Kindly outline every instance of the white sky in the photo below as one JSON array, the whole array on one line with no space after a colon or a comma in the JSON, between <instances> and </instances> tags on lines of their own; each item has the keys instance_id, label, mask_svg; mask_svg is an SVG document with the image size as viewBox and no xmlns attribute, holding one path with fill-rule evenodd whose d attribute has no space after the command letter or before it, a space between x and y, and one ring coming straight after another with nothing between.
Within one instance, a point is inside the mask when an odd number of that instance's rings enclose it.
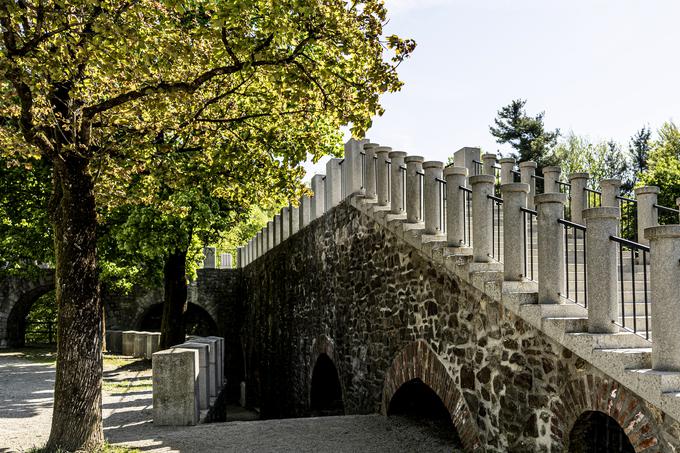
<instances>
[{"instance_id":1,"label":"white sky","mask_svg":"<svg viewBox=\"0 0 680 453\"><path fill-rule=\"evenodd\" d=\"M680 117L680 0L385 0L390 20L385 32L415 39L418 45L412 57L401 65L398 72L405 85L401 92L386 95L381 99L387 113L374 120L374 125L367 135L372 141L433 160L444 160L462 146L480 146L486 151L508 151L508 146L496 144L488 129L498 109L517 98L528 99L527 110L531 115L544 110L546 126L589 136L592 140L611 139L626 144L633 133L645 124L657 129L665 121ZM325 159L315 165L306 162L307 180L315 173L325 173Z\"/></svg>"}]
</instances>

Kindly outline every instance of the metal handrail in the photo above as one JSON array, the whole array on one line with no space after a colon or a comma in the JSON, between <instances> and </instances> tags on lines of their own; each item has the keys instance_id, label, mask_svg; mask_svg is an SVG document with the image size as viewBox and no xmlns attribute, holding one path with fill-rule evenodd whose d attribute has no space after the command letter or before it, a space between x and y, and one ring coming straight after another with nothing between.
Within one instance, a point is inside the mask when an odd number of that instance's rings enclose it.
<instances>
[{"instance_id":1,"label":"metal handrail","mask_svg":"<svg viewBox=\"0 0 680 453\"><path fill-rule=\"evenodd\" d=\"M586 308L588 303L586 258L587 258L585 234L586 232L586 226L564 219L558 219L558 223L564 226L564 247L565 269L565 279L566 299L570 300ZM579 292L579 268L578 263L579 259L578 246L579 237L578 231L582 232L580 240L583 246L583 273L584 291L583 303L581 303ZM573 231L572 237L573 241L573 259L574 273L573 284L574 290L572 295L569 274L569 231L570 227Z\"/></svg>"},{"instance_id":2,"label":"metal handrail","mask_svg":"<svg viewBox=\"0 0 680 453\"><path fill-rule=\"evenodd\" d=\"M501 253L501 236L503 232L500 224L501 214L501 206L503 203L503 199L493 195L487 195L487 199L492 200L491 207L492 229L491 255L490 256L500 262L502 262Z\"/></svg>"},{"instance_id":3,"label":"metal handrail","mask_svg":"<svg viewBox=\"0 0 680 453\"><path fill-rule=\"evenodd\" d=\"M537 211L520 206L520 210L523 214L523 250L524 272L524 277L535 281L535 276L533 253L534 244L533 243L533 218L537 217ZM529 230L529 234L527 236L527 229ZM527 248L527 242L529 242L529 246Z\"/></svg>"},{"instance_id":4,"label":"metal handrail","mask_svg":"<svg viewBox=\"0 0 680 453\"><path fill-rule=\"evenodd\" d=\"M468 246L472 245L471 218L471 200L472 190L466 187L458 185L460 186L457 188L463 192L463 207L462 211L463 215L463 243Z\"/></svg>"}]
</instances>

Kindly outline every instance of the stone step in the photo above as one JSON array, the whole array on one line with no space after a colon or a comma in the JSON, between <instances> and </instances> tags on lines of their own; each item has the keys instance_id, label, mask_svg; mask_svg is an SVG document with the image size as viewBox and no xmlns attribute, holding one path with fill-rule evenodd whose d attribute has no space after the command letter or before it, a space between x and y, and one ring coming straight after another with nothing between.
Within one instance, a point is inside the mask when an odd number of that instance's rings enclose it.
<instances>
[{"instance_id":1,"label":"stone step","mask_svg":"<svg viewBox=\"0 0 680 453\"><path fill-rule=\"evenodd\" d=\"M588 317L547 317L543 319L543 323L550 323L557 326L561 327L565 333L579 332L583 332L587 331L587 325Z\"/></svg>"},{"instance_id":2,"label":"stone step","mask_svg":"<svg viewBox=\"0 0 680 453\"><path fill-rule=\"evenodd\" d=\"M604 372L614 373L617 375L627 370L632 369L651 368L652 358L652 347L644 347L642 348L598 348L593 350L593 359L603 363L605 368Z\"/></svg>"}]
</instances>

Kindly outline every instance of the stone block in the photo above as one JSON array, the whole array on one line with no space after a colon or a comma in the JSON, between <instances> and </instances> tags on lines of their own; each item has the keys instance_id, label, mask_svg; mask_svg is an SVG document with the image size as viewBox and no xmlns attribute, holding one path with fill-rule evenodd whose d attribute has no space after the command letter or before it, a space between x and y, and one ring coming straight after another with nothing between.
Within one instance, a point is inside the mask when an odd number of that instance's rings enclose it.
<instances>
[{"instance_id":1,"label":"stone block","mask_svg":"<svg viewBox=\"0 0 680 453\"><path fill-rule=\"evenodd\" d=\"M198 350L175 347L170 349L159 351L153 354L152 362L153 402L153 420L155 425L177 426L197 424L199 417L199 405L197 380L199 371L198 362Z\"/></svg>"},{"instance_id":2,"label":"stone block","mask_svg":"<svg viewBox=\"0 0 680 453\"><path fill-rule=\"evenodd\" d=\"M204 343L209 345L209 349L208 353L209 357L208 362L208 376L209 398L216 398L218 393L217 378L217 366L216 362L217 356L217 340L201 337L190 337L189 340L193 343Z\"/></svg>"},{"instance_id":3,"label":"stone block","mask_svg":"<svg viewBox=\"0 0 680 453\"><path fill-rule=\"evenodd\" d=\"M199 406L201 410L208 409L210 405L209 382L209 344L190 341L177 346L180 348L198 350L198 364L199 368L198 377L198 382Z\"/></svg>"},{"instance_id":4,"label":"stone block","mask_svg":"<svg viewBox=\"0 0 680 453\"><path fill-rule=\"evenodd\" d=\"M160 342L161 332L148 332L146 336L147 341L146 345L146 349L145 358L151 359L153 354L154 353L160 350Z\"/></svg>"},{"instance_id":5,"label":"stone block","mask_svg":"<svg viewBox=\"0 0 680 453\"><path fill-rule=\"evenodd\" d=\"M133 356L134 354L135 339L136 331L122 331L122 355L129 356Z\"/></svg>"},{"instance_id":6,"label":"stone block","mask_svg":"<svg viewBox=\"0 0 680 453\"><path fill-rule=\"evenodd\" d=\"M216 336L208 336L207 339L213 339L217 340L216 360L217 378L217 389L218 393L225 384L224 379L224 350L225 352L224 343L224 338Z\"/></svg>"},{"instance_id":7,"label":"stone block","mask_svg":"<svg viewBox=\"0 0 680 453\"><path fill-rule=\"evenodd\" d=\"M133 356L135 357L144 358L146 354L147 346L147 332L136 332L134 337Z\"/></svg>"}]
</instances>

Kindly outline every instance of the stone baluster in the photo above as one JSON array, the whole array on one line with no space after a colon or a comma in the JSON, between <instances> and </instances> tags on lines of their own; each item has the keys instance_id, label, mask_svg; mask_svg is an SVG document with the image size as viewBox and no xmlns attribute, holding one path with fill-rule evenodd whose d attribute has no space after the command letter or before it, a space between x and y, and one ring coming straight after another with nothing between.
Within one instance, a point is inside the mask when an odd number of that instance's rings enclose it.
<instances>
[{"instance_id":1,"label":"stone baluster","mask_svg":"<svg viewBox=\"0 0 680 453\"><path fill-rule=\"evenodd\" d=\"M442 213L441 209L443 208L440 203L439 184L436 180L438 178L442 179L444 163L439 161L427 161L423 163L424 174L424 196L423 201L425 229L425 234L442 234L443 225L439 225Z\"/></svg>"},{"instance_id":2,"label":"stone baluster","mask_svg":"<svg viewBox=\"0 0 680 453\"><path fill-rule=\"evenodd\" d=\"M275 231L274 220L272 220L267 222L267 251L269 251L273 249L276 244L275 241Z\"/></svg>"},{"instance_id":3,"label":"stone baluster","mask_svg":"<svg viewBox=\"0 0 680 453\"><path fill-rule=\"evenodd\" d=\"M344 164L343 160L336 158L330 158L326 164L325 193L325 202L326 210L329 210L339 204L343 197L342 191L343 165Z\"/></svg>"},{"instance_id":4,"label":"stone baluster","mask_svg":"<svg viewBox=\"0 0 680 453\"><path fill-rule=\"evenodd\" d=\"M290 235L290 207L283 207L281 210L281 218L282 222L281 229L281 242L285 241Z\"/></svg>"},{"instance_id":5,"label":"stone baluster","mask_svg":"<svg viewBox=\"0 0 680 453\"><path fill-rule=\"evenodd\" d=\"M557 183L560 179L561 172L561 168L557 166L549 166L544 168L543 167L544 185L544 189L543 193L556 193L560 192L559 187Z\"/></svg>"},{"instance_id":6,"label":"stone baluster","mask_svg":"<svg viewBox=\"0 0 680 453\"><path fill-rule=\"evenodd\" d=\"M495 177L491 175L476 175L469 177L469 181L472 192L472 224L473 260L476 262L490 262L492 250L492 236L493 232L492 223L492 214L491 206L492 200L488 197L494 195L494 191Z\"/></svg>"},{"instance_id":7,"label":"stone baluster","mask_svg":"<svg viewBox=\"0 0 680 453\"><path fill-rule=\"evenodd\" d=\"M524 215L522 208L526 208L527 197L529 190L528 184L520 183L511 183L500 185L503 201L503 233L504 281L520 281L524 279L524 258L523 247L525 246Z\"/></svg>"},{"instance_id":8,"label":"stone baluster","mask_svg":"<svg viewBox=\"0 0 680 453\"><path fill-rule=\"evenodd\" d=\"M220 256L220 268L225 269L229 269L233 268L233 256L229 253L222 253ZM239 267L243 267L243 263L247 262L246 251L246 246L242 246L237 248L237 253L238 263Z\"/></svg>"},{"instance_id":9,"label":"stone baluster","mask_svg":"<svg viewBox=\"0 0 680 453\"><path fill-rule=\"evenodd\" d=\"M282 221L281 216L280 214L276 214L273 219L273 246L277 246L281 241L281 227Z\"/></svg>"},{"instance_id":10,"label":"stone baluster","mask_svg":"<svg viewBox=\"0 0 680 453\"><path fill-rule=\"evenodd\" d=\"M312 197L311 202L310 222L322 216L325 211L325 196L324 192L325 186L324 182L326 176L317 174L313 177L311 181L312 191L314 192L314 196Z\"/></svg>"},{"instance_id":11,"label":"stone baluster","mask_svg":"<svg viewBox=\"0 0 680 453\"><path fill-rule=\"evenodd\" d=\"M389 206L389 198L390 192L388 167L387 163L389 159L388 155L391 150L391 147L381 146L375 149L375 153L378 158L375 162L376 168L376 189L378 204L380 206Z\"/></svg>"},{"instance_id":12,"label":"stone baluster","mask_svg":"<svg viewBox=\"0 0 680 453\"><path fill-rule=\"evenodd\" d=\"M241 268L245 267L244 260L245 260L244 253L244 246L238 246L236 251L237 253L237 267ZM225 269L227 268L226 263L225 254L221 254L221 264L220 268ZM230 260L229 261L229 265L228 269L232 267L231 262L231 255L229 255Z\"/></svg>"},{"instance_id":13,"label":"stone baluster","mask_svg":"<svg viewBox=\"0 0 680 453\"><path fill-rule=\"evenodd\" d=\"M652 306L651 326L653 334L652 353L652 366L654 370L680 372L680 307L680 249L680 225L665 225L648 228L644 234L650 245L650 290L654 297Z\"/></svg>"},{"instance_id":14,"label":"stone baluster","mask_svg":"<svg viewBox=\"0 0 680 453\"><path fill-rule=\"evenodd\" d=\"M256 259L262 256L263 252L262 239L262 235L263 237L262 231L258 231L256 235L255 241L256 251L255 257Z\"/></svg>"},{"instance_id":15,"label":"stone baluster","mask_svg":"<svg viewBox=\"0 0 680 453\"><path fill-rule=\"evenodd\" d=\"M204 247L203 251L204 255L204 259L203 266L205 268L211 268L211 269L216 267L216 247Z\"/></svg>"},{"instance_id":16,"label":"stone baluster","mask_svg":"<svg viewBox=\"0 0 680 453\"><path fill-rule=\"evenodd\" d=\"M521 182L530 185L530 190L527 199L527 209L535 209L535 205L534 198L536 194L535 176L537 165L537 163L532 161L519 162L520 176Z\"/></svg>"},{"instance_id":17,"label":"stone baluster","mask_svg":"<svg viewBox=\"0 0 680 453\"><path fill-rule=\"evenodd\" d=\"M483 174L495 176L495 168L497 158L496 154L490 153L486 153L482 156L483 168Z\"/></svg>"},{"instance_id":18,"label":"stone baluster","mask_svg":"<svg viewBox=\"0 0 680 453\"><path fill-rule=\"evenodd\" d=\"M604 179L600 181L600 185L602 194L601 199L601 207L620 207L619 199L616 197L620 196L621 179Z\"/></svg>"},{"instance_id":19,"label":"stone baluster","mask_svg":"<svg viewBox=\"0 0 680 453\"><path fill-rule=\"evenodd\" d=\"M300 228L299 229L300 217L300 208L289 204L289 235L291 236L298 232Z\"/></svg>"},{"instance_id":20,"label":"stone baluster","mask_svg":"<svg viewBox=\"0 0 680 453\"><path fill-rule=\"evenodd\" d=\"M454 153L454 166L461 167L466 167L468 170L468 175L476 175L476 165L474 161L481 161L481 152L480 148L470 147L463 147ZM467 187L467 181L465 187Z\"/></svg>"},{"instance_id":21,"label":"stone baluster","mask_svg":"<svg viewBox=\"0 0 680 453\"><path fill-rule=\"evenodd\" d=\"M365 155L365 197L369 199L374 199L377 197L376 188L376 179L375 150L380 146L375 143L368 143L364 145Z\"/></svg>"},{"instance_id":22,"label":"stone baluster","mask_svg":"<svg viewBox=\"0 0 680 453\"><path fill-rule=\"evenodd\" d=\"M423 164L424 158L421 156L407 156L404 160L407 166L406 185L406 199L407 223L418 223L423 221L423 214L421 211L421 198L423 195L421 192L419 173L423 172Z\"/></svg>"},{"instance_id":23,"label":"stone baluster","mask_svg":"<svg viewBox=\"0 0 680 453\"><path fill-rule=\"evenodd\" d=\"M300 200L299 211L299 228L302 229L310 223L311 215L311 197L307 195L303 195Z\"/></svg>"},{"instance_id":24,"label":"stone baluster","mask_svg":"<svg viewBox=\"0 0 680 453\"><path fill-rule=\"evenodd\" d=\"M618 207L605 207L591 208L583 210L583 216L587 228L586 233L586 266L588 274L586 289L588 296L588 331L592 333L615 333L620 330L615 323L618 319L619 312L618 308L617 251L617 244L609 238L617 233L620 217L620 211Z\"/></svg>"},{"instance_id":25,"label":"stone baluster","mask_svg":"<svg viewBox=\"0 0 680 453\"><path fill-rule=\"evenodd\" d=\"M402 172L401 168L404 164L405 158L407 153L402 151L393 151L388 154L388 156L391 162L390 172L391 170L390 205L392 214L401 214L405 213L406 209L404 197L404 185L402 177Z\"/></svg>"},{"instance_id":26,"label":"stone baluster","mask_svg":"<svg viewBox=\"0 0 680 453\"><path fill-rule=\"evenodd\" d=\"M659 187L655 186L643 186L635 189L635 195L637 202L637 217L638 241L646 245L649 245L649 241L645 238L645 229L659 225L658 224L658 210L654 207L658 202L658 195L660 191Z\"/></svg>"},{"instance_id":27,"label":"stone baluster","mask_svg":"<svg viewBox=\"0 0 680 453\"><path fill-rule=\"evenodd\" d=\"M566 199L566 194L554 193L537 194L534 198L537 212L538 258L538 304L557 304L561 303L560 295L564 292L565 283L564 274L565 270L564 255L564 238L563 227L558 223L559 219L563 218Z\"/></svg>"},{"instance_id":28,"label":"stone baluster","mask_svg":"<svg viewBox=\"0 0 680 453\"><path fill-rule=\"evenodd\" d=\"M362 176L361 155L361 151L365 144L369 143L368 139L357 140L352 138L345 143L344 150L344 161L342 165L342 187L344 187L344 193L341 192L342 199L353 194L363 192L361 174Z\"/></svg>"},{"instance_id":29,"label":"stone baluster","mask_svg":"<svg viewBox=\"0 0 680 453\"><path fill-rule=\"evenodd\" d=\"M500 180L501 185L514 183L514 176L513 172L516 162L514 158L508 157L510 158L503 158L499 161L501 168L501 182Z\"/></svg>"},{"instance_id":30,"label":"stone baluster","mask_svg":"<svg viewBox=\"0 0 680 453\"><path fill-rule=\"evenodd\" d=\"M466 181L469 170L465 167L452 166L444 168L444 178L447 183L447 204L446 208L447 212L447 224L446 228L447 236L447 245L450 247L460 247L464 245L464 219L464 207L465 194L459 187L466 187Z\"/></svg>"},{"instance_id":31,"label":"stone baluster","mask_svg":"<svg viewBox=\"0 0 680 453\"><path fill-rule=\"evenodd\" d=\"M569 183L571 184L570 193L570 201L571 221L578 224L584 224L582 211L588 207L588 194L586 190L589 178L589 173L573 173L569 175Z\"/></svg>"}]
</instances>

